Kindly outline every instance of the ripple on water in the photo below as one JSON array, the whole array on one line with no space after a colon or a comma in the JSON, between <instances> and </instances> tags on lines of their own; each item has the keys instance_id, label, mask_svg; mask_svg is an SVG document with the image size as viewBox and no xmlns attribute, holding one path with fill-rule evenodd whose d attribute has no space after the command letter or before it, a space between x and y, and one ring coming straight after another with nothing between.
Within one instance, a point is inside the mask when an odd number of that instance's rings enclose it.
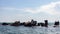
<instances>
[{"instance_id":1,"label":"ripple on water","mask_svg":"<svg viewBox=\"0 0 60 34\"><path fill-rule=\"evenodd\" d=\"M37 26L35 27L27 27L21 26L17 27L11 26L0 26L0 34L60 34L60 27L55 28L53 27L47 27L49 28Z\"/></svg>"}]
</instances>

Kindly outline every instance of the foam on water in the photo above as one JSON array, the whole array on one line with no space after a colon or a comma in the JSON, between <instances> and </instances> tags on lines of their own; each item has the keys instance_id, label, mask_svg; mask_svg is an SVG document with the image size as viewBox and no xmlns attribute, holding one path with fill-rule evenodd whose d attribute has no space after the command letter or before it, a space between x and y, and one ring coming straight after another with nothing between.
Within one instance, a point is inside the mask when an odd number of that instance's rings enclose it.
<instances>
[{"instance_id":1,"label":"foam on water","mask_svg":"<svg viewBox=\"0 0 60 34\"><path fill-rule=\"evenodd\" d=\"M38 26L30 27L18 26L20 27L8 26L10 25L6 26L2 26L1 24L0 29L0 34L60 34L60 25L59 27L55 27L55 28L52 26L47 27L49 28L45 27L42 27Z\"/></svg>"}]
</instances>

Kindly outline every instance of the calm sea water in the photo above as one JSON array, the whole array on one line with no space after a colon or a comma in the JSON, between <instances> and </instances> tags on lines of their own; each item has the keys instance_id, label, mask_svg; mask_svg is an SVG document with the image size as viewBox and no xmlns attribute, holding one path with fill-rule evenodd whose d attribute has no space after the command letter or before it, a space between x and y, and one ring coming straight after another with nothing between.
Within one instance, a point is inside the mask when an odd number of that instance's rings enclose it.
<instances>
[{"instance_id":1,"label":"calm sea water","mask_svg":"<svg viewBox=\"0 0 60 34\"><path fill-rule=\"evenodd\" d=\"M60 26L55 28L53 26L49 26L51 25L50 23L48 28L44 27L37 26L31 27L26 27L22 26L16 27L7 25L7 26L0 25L0 34L60 34Z\"/></svg>"}]
</instances>

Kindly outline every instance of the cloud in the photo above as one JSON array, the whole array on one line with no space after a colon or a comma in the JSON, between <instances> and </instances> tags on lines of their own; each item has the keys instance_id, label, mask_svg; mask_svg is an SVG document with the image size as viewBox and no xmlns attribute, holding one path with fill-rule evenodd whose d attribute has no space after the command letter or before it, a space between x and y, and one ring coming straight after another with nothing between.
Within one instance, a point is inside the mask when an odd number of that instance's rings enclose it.
<instances>
[{"instance_id":1,"label":"cloud","mask_svg":"<svg viewBox=\"0 0 60 34\"><path fill-rule=\"evenodd\" d=\"M34 8L26 8L20 9L22 8L16 8L6 7L0 8L0 9L7 10L15 11L15 10L19 11L23 11L35 14L38 13L42 12L45 13L49 14L54 15L60 14L60 1L56 1L58 2L52 2L48 4L44 5L41 6L33 9Z\"/></svg>"},{"instance_id":2,"label":"cloud","mask_svg":"<svg viewBox=\"0 0 60 34\"><path fill-rule=\"evenodd\" d=\"M43 21L44 19L47 19L51 21L54 21L54 20L60 20L60 1L57 1L57 2L51 2L51 3L34 8L22 8L22 9L21 8L12 8L12 7L0 7L0 20L2 23L3 21L8 21L8 22L11 21L12 22L12 21L20 20L20 21L27 21L31 19L34 19L39 21ZM21 12L27 12L28 13L29 12L29 14L27 14L26 13L25 14ZM40 15L38 15L38 13L40 13L43 12L43 14ZM14 12L17 12L18 10L19 14ZM30 13L32 13L31 15ZM46 15L46 13L48 14ZM12 15L13 13L14 15ZM51 14L50 16L49 14ZM9 12L9 11L11 11ZM10 13L10 12L12 12ZM43 15L43 14L45 14ZM8 16L8 15L10 15ZM6 12L6 13L5 12ZM5 13L5 14L4 13ZM15 13L15 14L14 13ZM37 14L36 13L37 13ZM45 16L46 15L46 16Z\"/></svg>"},{"instance_id":3,"label":"cloud","mask_svg":"<svg viewBox=\"0 0 60 34\"><path fill-rule=\"evenodd\" d=\"M60 14L60 11L59 13L60 10L58 10L56 10L60 8L60 1L56 2L52 2L48 4L44 5L41 6L36 8L37 9L27 8L22 9L27 12L34 13L38 13L42 12L54 15L59 14ZM56 7L57 7L57 8L56 9Z\"/></svg>"},{"instance_id":4,"label":"cloud","mask_svg":"<svg viewBox=\"0 0 60 34\"><path fill-rule=\"evenodd\" d=\"M41 11L45 11L46 13L53 14L60 14L58 13L60 12L56 11L56 7L59 6L60 8L59 4L60 6L60 1L58 2L51 2L50 4L42 6L40 8Z\"/></svg>"}]
</instances>

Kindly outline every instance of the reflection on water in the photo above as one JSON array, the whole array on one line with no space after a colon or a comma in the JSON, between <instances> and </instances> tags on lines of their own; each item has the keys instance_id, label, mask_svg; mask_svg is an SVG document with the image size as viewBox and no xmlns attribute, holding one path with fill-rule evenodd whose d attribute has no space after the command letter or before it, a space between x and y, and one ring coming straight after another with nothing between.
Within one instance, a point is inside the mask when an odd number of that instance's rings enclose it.
<instances>
[{"instance_id":1,"label":"reflection on water","mask_svg":"<svg viewBox=\"0 0 60 34\"><path fill-rule=\"evenodd\" d=\"M60 34L60 27L56 27L56 28L49 26L48 28L46 27L42 27L38 26L30 27L19 26L19 27L10 26L6 25L8 26L2 26L1 24L0 29L0 34Z\"/></svg>"}]
</instances>

